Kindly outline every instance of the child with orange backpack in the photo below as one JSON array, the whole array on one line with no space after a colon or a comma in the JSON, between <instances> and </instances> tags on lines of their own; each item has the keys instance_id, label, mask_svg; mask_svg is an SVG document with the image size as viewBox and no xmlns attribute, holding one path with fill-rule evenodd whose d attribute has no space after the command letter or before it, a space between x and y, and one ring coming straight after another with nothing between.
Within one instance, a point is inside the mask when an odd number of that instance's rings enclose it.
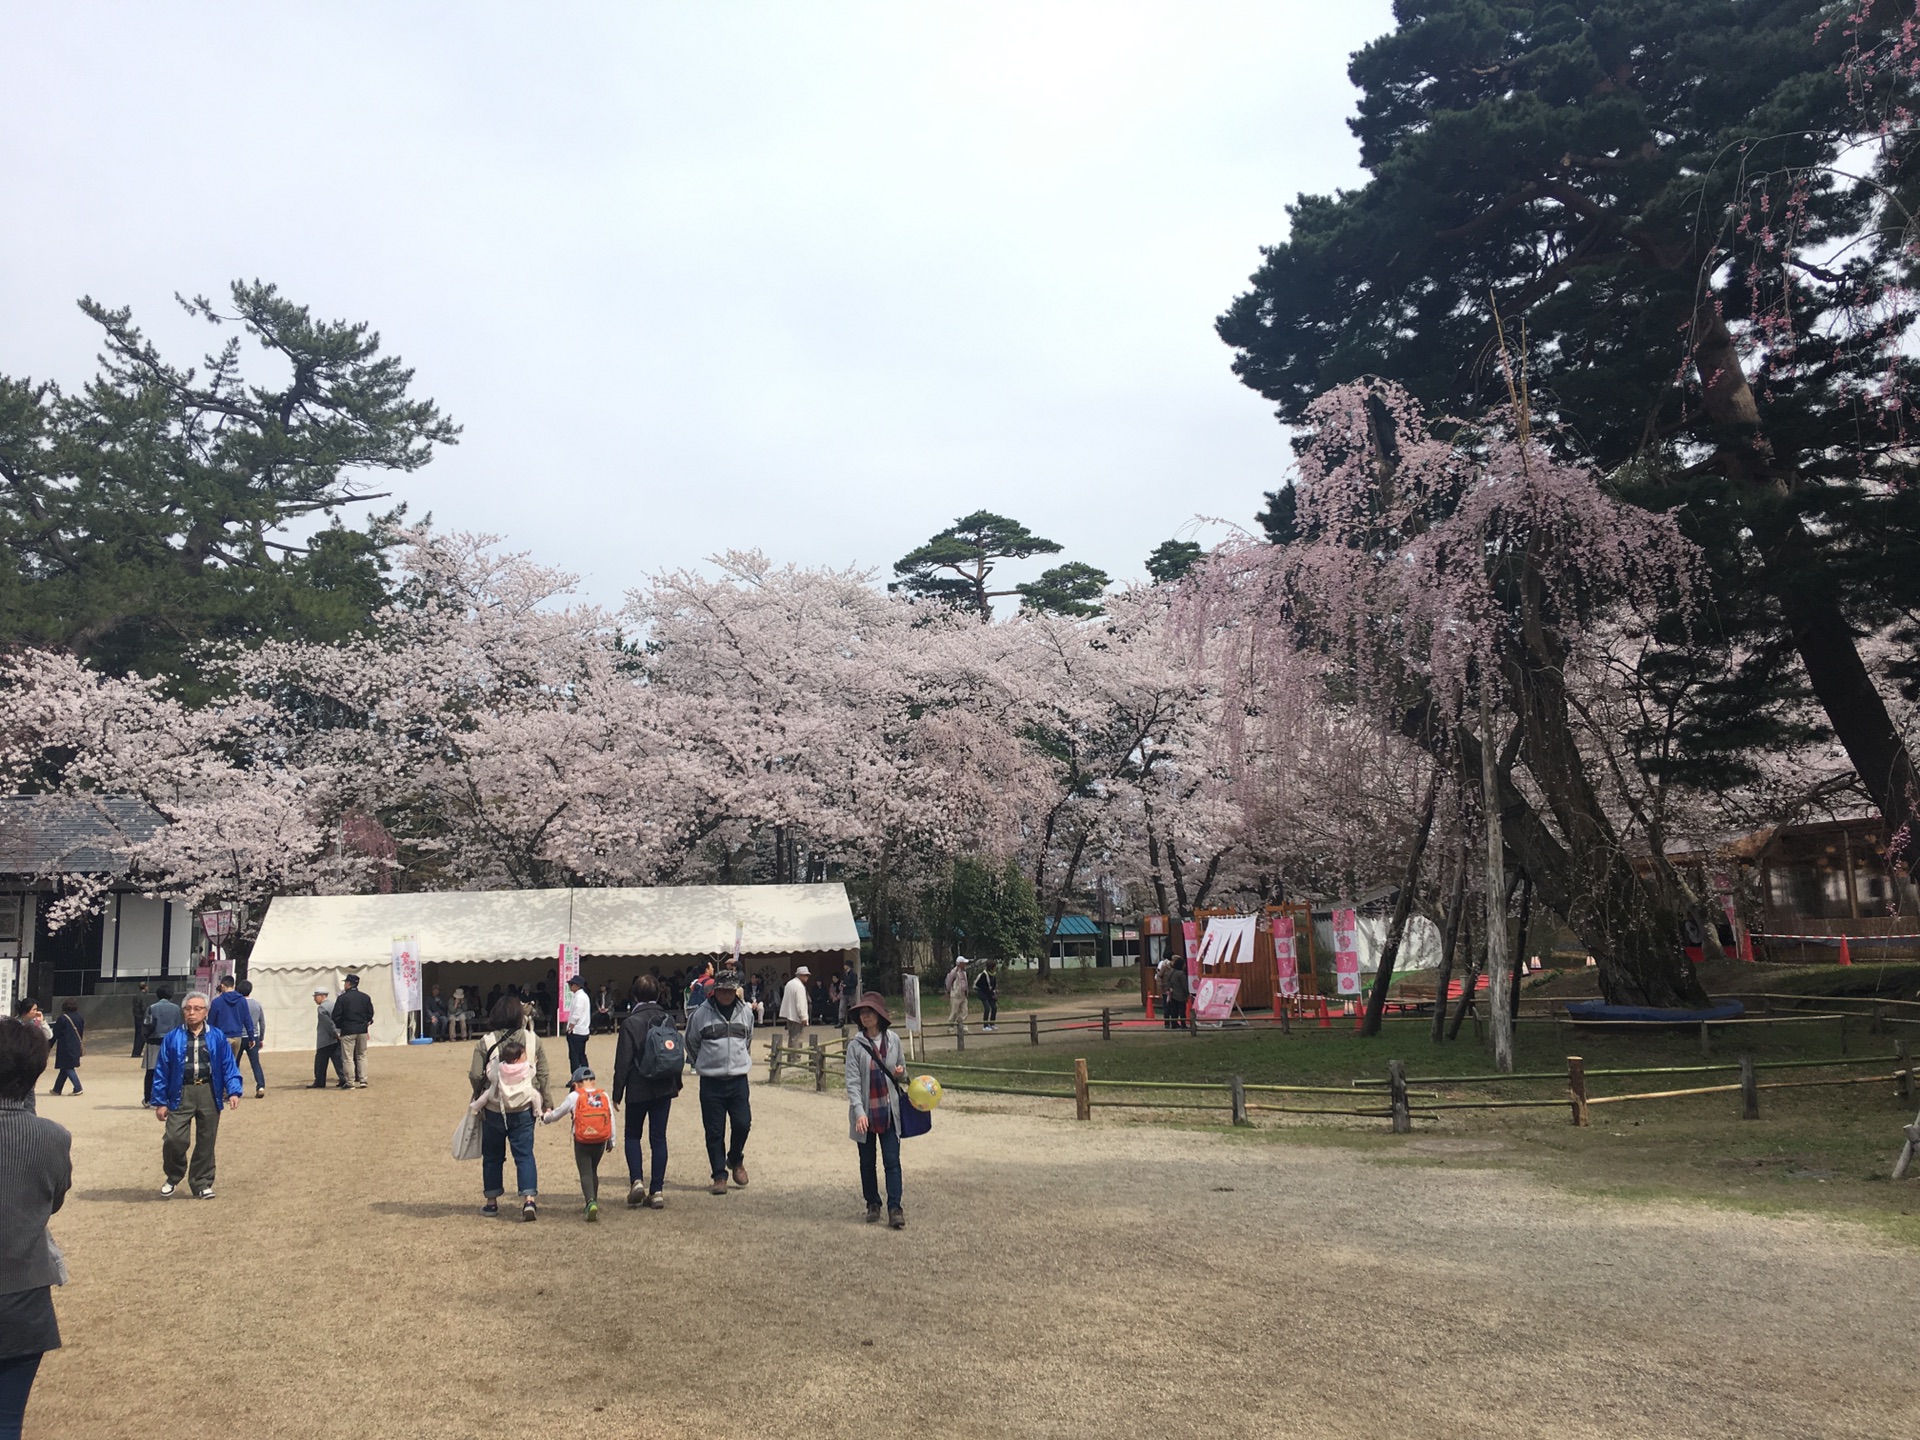
<instances>
[{"instance_id":1,"label":"child with orange backpack","mask_svg":"<svg viewBox=\"0 0 1920 1440\"><path fill-rule=\"evenodd\" d=\"M598 1171L603 1157L615 1147L615 1114L610 1095L598 1087L591 1067L581 1066L572 1073L567 1097L539 1118L544 1125L571 1116L576 1164L585 1203L584 1217L589 1223L598 1221Z\"/></svg>"}]
</instances>

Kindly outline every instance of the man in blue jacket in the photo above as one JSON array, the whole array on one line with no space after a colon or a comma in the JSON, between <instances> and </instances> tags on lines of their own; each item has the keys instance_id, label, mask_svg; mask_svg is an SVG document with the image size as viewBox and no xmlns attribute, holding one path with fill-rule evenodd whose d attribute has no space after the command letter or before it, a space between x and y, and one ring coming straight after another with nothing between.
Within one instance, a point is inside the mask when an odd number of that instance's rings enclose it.
<instances>
[{"instance_id":1,"label":"man in blue jacket","mask_svg":"<svg viewBox=\"0 0 1920 1440\"><path fill-rule=\"evenodd\" d=\"M215 1151L221 1108L236 1109L243 1087L239 1066L222 1033L209 1027L207 998L196 991L182 1001L182 1024L161 1040L149 1096L158 1120L164 1124L162 1197L171 1197L184 1177L195 1196L208 1200L214 1199ZM190 1133L192 1141L191 1164L187 1155Z\"/></svg>"}]
</instances>

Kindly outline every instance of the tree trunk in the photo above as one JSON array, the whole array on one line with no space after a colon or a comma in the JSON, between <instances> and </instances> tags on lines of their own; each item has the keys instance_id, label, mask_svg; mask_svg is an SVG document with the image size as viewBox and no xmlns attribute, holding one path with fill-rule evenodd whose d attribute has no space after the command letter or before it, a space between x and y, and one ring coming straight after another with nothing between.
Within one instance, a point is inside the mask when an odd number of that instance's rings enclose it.
<instances>
[{"instance_id":1,"label":"tree trunk","mask_svg":"<svg viewBox=\"0 0 1920 1440\"><path fill-rule=\"evenodd\" d=\"M1853 630L1841 608L1837 583L1797 515L1785 506L1790 485L1763 430L1757 405L1733 337L1711 302L1700 309L1694 363L1703 383L1706 413L1721 432L1720 451L1728 477L1750 492L1749 514L1770 591L1779 605L1811 686L1867 792L1882 815L1888 837L1912 823L1920 796L1920 778L1883 698L1861 658Z\"/></svg>"},{"instance_id":2,"label":"tree trunk","mask_svg":"<svg viewBox=\"0 0 1920 1440\"><path fill-rule=\"evenodd\" d=\"M1436 982L1436 998L1430 1039L1437 1044L1446 1038L1446 1024L1450 1002L1448 997L1457 940L1461 930L1466 898L1466 879L1470 861L1470 842L1463 830L1461 848L1455 860L1451 888L1446 912L1442 954Z\"/></svg>"},{"instance_id":3,"label":"tree trunk","mask_svg":"<svg viewBox=\"0 0 1920 1440\"><path fill-rule=\"evenodd\" d=\"M1477 1012L1475 989L1479 975L1481 952L1474 935L1471 914L1469 910L1462 919L1465 929L1464 944L1468 960L1466 973L1463 979L1462 999L1449 1024L1446 1037L1450 1042L1456 1038L1466 1015Z\"/></svg>"},{"instance_id":4,"label":"tree trunk","mask_svg":"<svg viewBox=\"0 0 1920 1440\"><path fill-rule=\"evenodd\" d=\"M1521 900L1514 959L1516 977L1511 996L1511 1017L1516 1023L1519 1016L1521 987L1519 977L1526 973L1528 962L1528 933L1531 915L1533 888L1531 875L1523 871L1521 878L1522 885Z\"/></svg>"},{"instance_id":5,"label":"tree trunk","mask_svg":"<svg viewBox=\"0 0 1920 1440\"><path fill-rule=\"evenodd\" d=\"M1500 792L1493 739L1493 713L1488 694L1491 675L1487 674L1480 688L1481 748L1481 773L1486 842L1485 886L1488 899L1486 966L1491 982L1489 1005L1492 1020L1493 1066L1498 1072L1509 1073L1514 1069L1513 1041L1514 1028L1509 1010L1509 992L1513 984L1505 912L1505 846L1498 797ZM1502 900L1496 914L1495 898Z\"/></svg>"},{"instance_id":6,"label":"tree trunk","mask_svg":"<svg viewBox=\"0 0 1920 1440\"><path fill-rule=\"evenodd\" d=\"M1368 1037L1379 1035L1400 945L1417 886L1420 866L1431 830L1441 772L1437 765L1428 785L1383 950L1362 1023L1361 1034Z\"/></svg>"}]
</instances>

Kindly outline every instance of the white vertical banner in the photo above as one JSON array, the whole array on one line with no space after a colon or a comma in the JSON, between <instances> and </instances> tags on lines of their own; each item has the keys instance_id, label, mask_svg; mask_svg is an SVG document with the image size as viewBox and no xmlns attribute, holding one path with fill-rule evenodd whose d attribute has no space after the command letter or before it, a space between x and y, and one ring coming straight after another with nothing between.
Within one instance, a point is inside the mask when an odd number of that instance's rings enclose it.
<instances>
[{"instance_id":1,"label":"white vertical banner","mask_svg":"<svg viewBox=\"0 0 1920 1440\"><path fill-rule=\"evenodd\" d=\"M421 963L417 937L409 935L394 937L391 949L391 974L395 1008L405 1014L423 1009Z\"/></svg>"},{"instance_id":2,"label":"white vertical banner","mask_svg":"<svg viewBox=\"0 0 1920 1440\"><path fill-rule=\"evenodd\" d=\"M1357 995L1361 993L1361 961L1357 915L1355 909L1343 907L1334 909L1332 914L1337 990L1340 995Z\"/></svg>"},{"instance_id":3,"label":"white vertical banner","mask_svg":"<svg viewBox=\"0 0 1920 1440\"><path fill-rule=\"evenodd\" d=\"M919 976L912 974L902 976L902 1028L907 1034L916 1035L922 1033L922 1018Z\"/></svg>"},{"instance_id":4,"label":"white vertical banner","mask_svg":"<svg viewBox=\"0 0 1920 1440\"><path fill-rule=\"evenodd\" d=\"M1277 993L1285 998L1299 995L1298 959L1296 945L1295 925L1292 915L1273 917L1272 931Z\"/></svg>"}]
</instances>

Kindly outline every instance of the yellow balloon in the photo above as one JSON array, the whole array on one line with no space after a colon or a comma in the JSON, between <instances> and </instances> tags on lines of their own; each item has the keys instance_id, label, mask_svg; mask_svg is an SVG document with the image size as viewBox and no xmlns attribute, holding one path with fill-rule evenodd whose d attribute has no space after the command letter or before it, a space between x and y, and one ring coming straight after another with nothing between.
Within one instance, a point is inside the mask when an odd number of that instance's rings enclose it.
<instances>
[{"instance_id":1,"label":"yellow balloon","mask_svg":"<svg viewBox=\"0 0 1920 1440\"><path fill-rule=\"evenodd\" d=\"M930 1111L937 1107L942 1097L942 1088L937 1079L930 1075L922 1075L912 1079L907 1088L907 1099L917 1110Z\"/></svg>"}]
</instances>

